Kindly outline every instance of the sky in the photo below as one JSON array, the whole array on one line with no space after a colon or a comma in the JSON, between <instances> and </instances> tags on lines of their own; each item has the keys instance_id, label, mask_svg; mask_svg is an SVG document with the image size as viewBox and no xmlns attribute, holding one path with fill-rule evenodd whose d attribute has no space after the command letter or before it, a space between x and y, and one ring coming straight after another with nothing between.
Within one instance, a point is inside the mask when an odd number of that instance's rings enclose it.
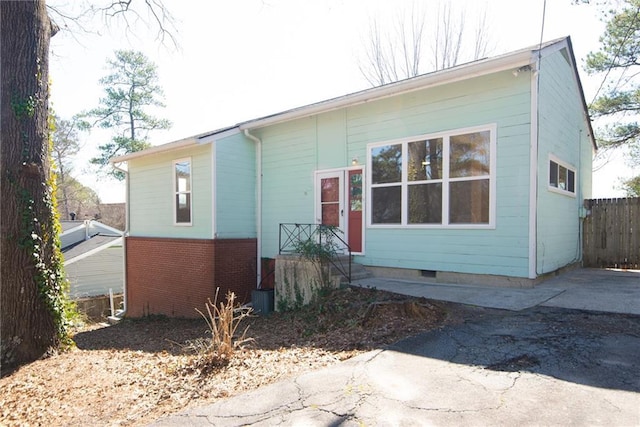
<instances>
[{"instance_id":1,"label":"sky","mask_svg":"<svg viewBox=\"0 0 640 427\"><path fill-rule=\"evenodd\" d=\"M401 11L417 7L428 15L427 31L431 30L438 3L445 4L447 0L227 0L192 0L186 1L164 0L176 23L174 32L179 48L160 45L154 30L150 30L140 22L131 21L132 35L118 20L97 18L84 24L90 31L61 31L51 41L50 75L52 82L51 104L58 116L64 119L97 106L104 90L97 82L108 73L106 62L117 49L141 50L158 68L159 82L164 91L166 108L153 112L173 122L172 129L151 134L151 145L158 145L278 112L350 93L371 87L360 71L372 19L378 19L383 23L397 18ZM587 53L598 49L599 37L604 30L600 9L594 5L574 5L571 0L547 0L543 30L544 0L448 0L455 16L463 14L470 37L481 15L486 11L485 32L491 40L487 55L491 56L538 44L541 38L545 41L571 35L587 102L591 102L604 76L588 76L581 68ZM98 154L97 146L109 141L111 135L102 130L81 135L82 150L76 158L72 175L95 190L104 203L124 202L124 185L96 173L87 161ZM593 198L620 197L619 178L633 175L618 152L607 165L594 172ZM82 7L82 3L71 3L67 0L53 0L48 3L62 10Z\"/></svg>"}]
</instances>

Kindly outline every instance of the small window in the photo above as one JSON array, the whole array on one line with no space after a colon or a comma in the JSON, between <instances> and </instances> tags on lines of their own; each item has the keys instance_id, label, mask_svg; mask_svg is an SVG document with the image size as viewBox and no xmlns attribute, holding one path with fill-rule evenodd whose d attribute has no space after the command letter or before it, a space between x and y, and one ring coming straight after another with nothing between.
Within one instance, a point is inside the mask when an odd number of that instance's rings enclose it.
<instances>
[{"instance_id":1,"label":"small window","mask_svg":"<svg viewBox=\"0 0 640 427\"><path fill-rule=\"evenodd\" d=\"M174 172L174 205L175 223L181 225L191 225L192 219L192 202L191 179L191 163L190 159L181 159L173 162Z\"/></svg>"},{"instance_id":2,"label":"small window","mask_svg":"<svg viewBox=\"0 0 640 427\"><path fill-rule=\"evenodd\" d=\"M549 160L549 186L550 190L559 192L575 194L576 191L575 186L575 169L568 165L555 159Z\"/></svg>"}]
</instances>

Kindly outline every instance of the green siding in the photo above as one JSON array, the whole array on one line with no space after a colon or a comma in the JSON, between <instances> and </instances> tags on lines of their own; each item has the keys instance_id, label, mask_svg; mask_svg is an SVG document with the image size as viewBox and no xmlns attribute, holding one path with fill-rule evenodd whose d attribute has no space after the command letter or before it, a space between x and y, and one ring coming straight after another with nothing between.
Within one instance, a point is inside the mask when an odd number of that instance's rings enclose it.
<instances>
[{"instance_id":1,"label":"green siding","mask_svg":"<svg viewBox=\"0 0 640 427\"><path fill-rule=\"evenodd\" d=\"M581 259L581 220L578 213L585 197L591 197L591 148L579 93L579 89L573 77L573 70L564 53L559 51L542 60L540 70L539 94L540 129L539 133L537 226L538 230L537 249L537 275L549 272ZM548 190L549 160L550 154L576 168L576 198Z\"/></svg>"},{"instance_id":2,"label":"green siding","mask_svg":"<svg viewBox=\"0 0 640 427\"><path fill-rule=\"evenodd\" d=\"M345 109L323 114L317 117L317 141L316 148L318 152L318 169L327 169L341 167L351 161L347 159L348 154L344 142L346 139L346 122Z\"/></svg>"},{"instance_id":3,"label":"green siding","mask_svg":"<svg viewBox=\"0 0 640 427\"><path fill-rule=\"evenodd\" d=\"M215 206L216 229L215 238L256 238L256 150L255 143L240 133L215 142Z\"/></svg>"},{"instance_id":4,"label":"green siding","mask_svg":"<svg viewBox=\"0 0 640 427\"><path fill-rule=\"evenodd\" d=\"M130 197L130 235L135 236L199 238L212 238L212 189L211 144L205 144L174 151L147 156L129 161ZM173 197L173 161L178 159L191 157L192 167L192 226L174 226Z\"/></svg>"},{"instance_id":5,"label":"green siding","mask_svg":"<svg viewBox=\"0 0 640 427\"><path fill-rule=\"evenodd\" d=\"M262 199L262 243L263 257L274 257L278 252L279 223L316 223L314 216L314 171L316 167L316 116L270 127L253 133L262 139L262 166L263 170Z\"/></svg>"},{"instance_id":6,"label":"green siding","mask_svg":"<svg viewBox=\"0 0 640 427\"><path fill-rule=\"evenodd\" d=\"M366 228L365 255L357 259L365 265L528 277L528 225L530 114L530 80L524 76L516 78L508 71L440 87L418 91L269 127L258 132L263 140L263 256L274 256L278 250L278 224L283 222L314 223L314 170L350 166L352 157L357 156L360 164L365 164L367 144L423 134L496 123L497 133L496 229L491 230Z\"/></svg>"}]
</instances>

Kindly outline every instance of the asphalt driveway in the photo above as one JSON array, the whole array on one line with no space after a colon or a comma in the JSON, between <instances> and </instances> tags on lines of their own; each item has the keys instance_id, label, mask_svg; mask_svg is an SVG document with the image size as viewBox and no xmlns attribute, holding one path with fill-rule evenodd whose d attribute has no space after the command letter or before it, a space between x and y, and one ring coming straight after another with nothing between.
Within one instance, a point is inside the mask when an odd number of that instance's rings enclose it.
<instances>
[{"instance_id":1,"label":"asphalt driveway","mask_svg":"<svg viewBox=\"0 0 640 427\"><path fill-rule=\"evenodd\" d=\"M640 315L635 314L556 307L551 301L567 292L569 280L565 276L563 288L557 283L550 287L552 296L529 306L521 303L521 296L506 295L506 301L518 301L517 309L501 309L482 307L476 300L474 304L449 303L456 314L450 323L441 329L418 335L385 349L376 350L326 369L310 373L238 396L159 420L155 425L207 425L226 426L249 425L375 426L470 425L509 425L640 426ZM632 299L629 306L636 304L638 292L621 292L621 296ZM582 287L585 301L598 299L598 288L590 294ZM630 277L631 291L640 284ZM626 306L628 301L619 301L612 306ZM468 293L459 298L469 299Z\"/></svg>"}]
</instances>

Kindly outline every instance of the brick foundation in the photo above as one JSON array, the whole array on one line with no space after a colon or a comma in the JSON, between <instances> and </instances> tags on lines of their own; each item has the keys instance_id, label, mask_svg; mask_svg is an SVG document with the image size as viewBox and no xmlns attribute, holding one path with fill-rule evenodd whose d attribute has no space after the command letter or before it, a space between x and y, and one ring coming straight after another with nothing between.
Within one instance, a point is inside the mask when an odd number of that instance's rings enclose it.
<instances>
[{"instance_id":1,"label":"brick foundation","mask_svg":"<svg viewBox=\"0 0 640 427\"><path fill-rule=\"evenodd\" d=\"M204 310L207 299L214 298L216 287L220 287L220 297L224 298L228 290L233 291L237 296L240 303L251 301L251 292L256 286L256 239L185 239L136 237L130 236L125 239L127 260L126 267L127 317L140 317L153 314L191 318L200 316L194 309Z\"/></svg>"}]
</instances>

